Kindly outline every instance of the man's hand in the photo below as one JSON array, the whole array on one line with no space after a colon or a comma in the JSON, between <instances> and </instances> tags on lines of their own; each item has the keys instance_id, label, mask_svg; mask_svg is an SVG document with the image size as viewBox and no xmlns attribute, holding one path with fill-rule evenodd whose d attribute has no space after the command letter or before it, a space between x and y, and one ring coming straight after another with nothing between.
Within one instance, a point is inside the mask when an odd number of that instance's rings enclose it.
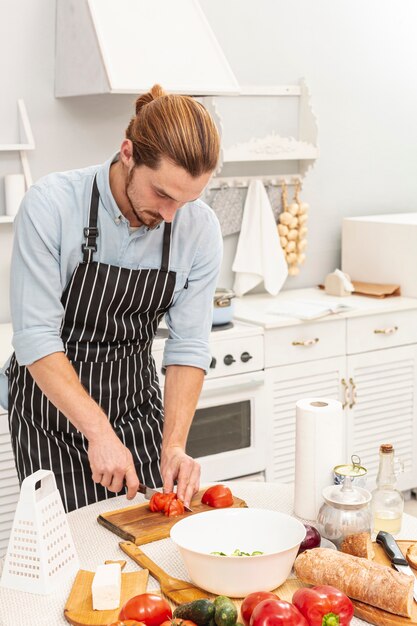
<instances>
[{"instance_id":1,"label":"man's hand","mask_svg":"<svg viewBox=\"0 0 417 626\"><path fill-rule=\"evenodd\" d=\"M126 485L127 489L127 498L132 499L136 496L139 485L139 481L136 472L131 452L125 447L112 430L108 430L106 433L97 438L90 439L88 446L88 457L92 472L92 478L94 482L99 483L110 491L117 493Z\"/></svg>"},{"instance_id":2,"label":"man's hand","mask_svg":"<svg viewBox=\"0 0 417 626\"><path fill-rule=\"evenodd\" d=\"M164 491L169 492L173 491L175 481L177 481L177 497L183 501L185 505L189 507L191 502L192 496L198 491L200 482L200 464L184 452L186 451L179 446L172 446L162 449L161 462L161 474L163 482Z\"/></svg>"}]
</instances>

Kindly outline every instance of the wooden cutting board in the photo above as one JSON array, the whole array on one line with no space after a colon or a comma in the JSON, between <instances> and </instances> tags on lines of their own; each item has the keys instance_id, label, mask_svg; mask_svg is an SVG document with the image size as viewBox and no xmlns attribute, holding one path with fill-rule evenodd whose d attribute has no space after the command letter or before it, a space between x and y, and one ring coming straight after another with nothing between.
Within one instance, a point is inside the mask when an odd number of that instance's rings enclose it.
<instances>
[{"instance_id":1,"label":"wooden cutting board","mask_svg":"<svg viewBox=\"0 0 417 626\"><path fill-rule=\"evenodd\" d=\"M192 513L188 512L183 515L175 517L167 517L163 513L150 511L148 502L143 504L131 506L99 515L97 519L101 525L113 532L124 540L133 542L137 545L141 545L169 537L171 527L178 521L190 515L202 512L216 510L211 507L201 503L201 498L206 489L203 489L196 494L191 503ZM247 506L245 502L239 498L234 497L233 507L238 508Z\"/></svg>"},{"instance_id":2,"label":"wooden cutting board","mask_svg":"<svg viewBox=\"0 0 417 626\"><path fill-rule=\"evenodd\" d=\"M67 621L74 626L107 626L113 622L117 622L120 609L127 600L136 595L146 592L148 580L148 571L144 569L134 572L122 573L121 596L121 603L119 608L112 610L101 611L93 610L92 601L92 584L94 576L94 572L83 570L78 571L69 596L64 609L64 616Z\"/></svg>"},{"instance_id":3,"label":"wooden cutting board","mask_svg":"<svg viewBox=\"0 0 417 626\"><path fill-rule=\"evenodd\" d=\"M121 542L119 547L142 567L146 567L149 571L159 582L161 586L161 590L174 605L202 598L213 598L213 595L195 586L190 582L171 577L157 565L135 545L130 542ZM360 602L353 599L355 610L355 616L375 626L410 626L417 625L417 603L413 602L413 611L411 619L394 615L382 610ZM281 599L291 602L293 595L298 588L307 586L299 580L295 579L289 579L282 585L273 591ZM374 543L375 555L374 561L386 565L391 565L380 545ZM409 546L416 542L406 541L396 541L404 554ZM243 600L234 599L235 605L239 608Z\"/></svg>"}]
</instances>

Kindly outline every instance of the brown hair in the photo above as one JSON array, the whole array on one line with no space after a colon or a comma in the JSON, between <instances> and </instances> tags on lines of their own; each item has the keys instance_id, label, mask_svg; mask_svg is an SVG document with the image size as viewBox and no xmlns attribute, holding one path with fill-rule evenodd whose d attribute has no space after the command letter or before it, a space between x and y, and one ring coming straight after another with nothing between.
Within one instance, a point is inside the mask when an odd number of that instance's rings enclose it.
<instances>
[{"instance_id":1,"label":"brown hair","mask_svg":"<svg viewBox=\"0 0 417 626\"><path fill-rule=\"evenodd\" d=\"M136 114L131 120L126 130L126 138L132 141L133 147L133 158L136 165L145 165L153 169L158 169L161 157L165 157L186 170L191 176L196 177L214 170L218 160L220 145L219 133L211 116L202 104L190 97L182 95L166 94L160 85L155 84L150 91L138 97L136 101Z\"/></svg>"}]
</instances>

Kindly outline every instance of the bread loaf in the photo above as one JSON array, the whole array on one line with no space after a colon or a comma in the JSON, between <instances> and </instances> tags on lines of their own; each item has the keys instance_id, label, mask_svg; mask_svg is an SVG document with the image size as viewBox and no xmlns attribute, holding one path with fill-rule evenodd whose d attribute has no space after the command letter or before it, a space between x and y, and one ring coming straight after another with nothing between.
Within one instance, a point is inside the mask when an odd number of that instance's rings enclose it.
<instances>
[{"instance_id":1,"label":"bread loaf","mask_svg":"<svg viewBox=\"0 0 417 626\"><path fill-rule=\"evenodd\" d=\"M323 548L315 548L301 553L295 561L294 567L296 575L301 581L315 585L330 585L336 587L352 599L355 599L397 615L410 617L413 603L413 577L397 572L390 567L378 564L366 559Z\"/></svg>"},{"instance_id":2,"label":"bread loaf","mask_svg":"<svg viewBox=\"0 0 417 626\"><path fill-rule=\"evenodd\" d=\"M364 558L371 559L375 558L375 554L372 543L370 533L363 532L358 534L350 535L346 536L344 540L340 546L340 551L345 553Z\"/></svg>"},{"instance_id":3,"label":"bread loaf","mask_svg":"<svg viewBox=\"0 0 417 626\"><path fill-rule=\"evenodd\" d=\"M406 554L406 558L411 567L416 568L417 570L417 543L414 543L408 547Z\"/></svg>"}]
</instances>

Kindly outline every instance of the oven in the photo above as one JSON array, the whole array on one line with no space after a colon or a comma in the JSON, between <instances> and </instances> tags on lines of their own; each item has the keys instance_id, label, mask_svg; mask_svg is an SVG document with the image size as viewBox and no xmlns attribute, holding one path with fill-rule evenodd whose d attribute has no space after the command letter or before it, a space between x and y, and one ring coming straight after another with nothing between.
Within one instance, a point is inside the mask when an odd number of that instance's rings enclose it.
<instances>
[{"instance_id":1,"label":"oven","mask_svg":"<svg viewBox=\"0 0 417 626\"><path fill-rule=\"evenodd\" d=\"M239 322L211 333L210 343L212 358L210 369L205 380L187 442L187 453L198 460L201 466L201 483L209 482L242 479L249 480L264 480L266 464L267 436L267 419L265 407L265 373L263 367L263 334L260 328L247 325ZM164 377L161 370L163 349L163 344L157 338L154 343L153 352L162 385Z\"/></svg>"}]
</instances>

